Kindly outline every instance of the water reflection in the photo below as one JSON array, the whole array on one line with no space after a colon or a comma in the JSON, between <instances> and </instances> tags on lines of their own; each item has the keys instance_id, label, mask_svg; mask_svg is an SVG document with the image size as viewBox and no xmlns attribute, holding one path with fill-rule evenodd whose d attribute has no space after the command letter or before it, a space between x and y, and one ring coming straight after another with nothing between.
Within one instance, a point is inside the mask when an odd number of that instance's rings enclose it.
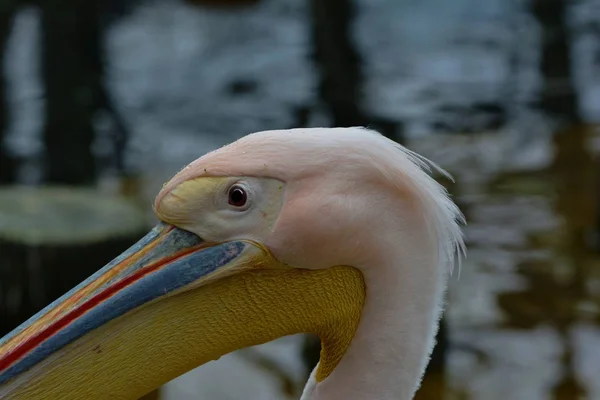
<instances>
[{"instance_id":1,"label":"water reflection","mask_svg":"<svg viewBox=\"0 0 600 400\"><path fill-rule=\"evenodd\" d=\"M459 281L454 283L450 296L449 311L453 339L449 359L450 389L445 398L476 399L600 399L600 389L594 371L600 370L600 299L598 285L600 255L597 250L598 225L597 212L598 164L591 145L595 138L594 126L573 126L555 134L553 162L549 167L523 172L502 172L503 168L462 190L460 177L474 170L485 171L478 158L452 160L442 154L471 154L474 147L483 146L486 138L453 138L443 142L425 141L414 146L427 154L444 158L459 183L452 188L470 221L467 231L470 252ZM424 390L429 391L439 385L435 376L425 381Z\"/></svg>"}]
</instances>

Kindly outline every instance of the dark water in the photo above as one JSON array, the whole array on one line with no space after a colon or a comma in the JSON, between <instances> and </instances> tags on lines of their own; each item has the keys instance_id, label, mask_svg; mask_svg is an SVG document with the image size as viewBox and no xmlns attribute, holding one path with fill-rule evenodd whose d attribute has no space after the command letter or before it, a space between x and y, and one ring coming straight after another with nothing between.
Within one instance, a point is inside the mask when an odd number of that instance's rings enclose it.
<instances>
[{"instance_id":1,"label":"dark water","mask_svg":"<svg viewBox=\"0 0 600 400\"><path fill-rule=\"evenodd\" d=\"M545 167L525 171L511 170L510 155L489 172L485 172L490 163L479 151L495 140L494 147L501 145L494 137L452 137L442 142L433 139L413 147L443 162L444 155L461 152L462 156L444 164L455 174L457 183L451 187L470 223L466 231L469 245L469 256L459 278L452 283L448 311L452 344L446 381L442 383L435 376L425 382L423 398L474 399L600 399L600 386L597 378L600 367L600 255L598 249L598 161L595 146L600 130L592 125L561 130L547 145L548 157Z\"/></svg>"},{"instance_id":2,"label":"dark water","mask_svg":"<svg viewBox=\"0 0 600 400\"><path fill-rule=\"evenodd\" d=\"M540 68L542 34L534 16L527 11L527 2L498 0L421 1L359 0L353 36L364 63L363 112L373 120L383 119L401 127L406 146L435 161L454 175L456 183L446 183L467 217L468 256L459 277L452 279L447 315L451 341L446 374L428 376L419 395L420 399L544 400L549 399L600 399L600 237L598 155L600 147L600 115L599 44L600 4L593 0L574 3L568 19L572 33L572 77L576 103L547 114L535 107L548 84ZM141 7L131 16L119 22L108 31L109 85L129 125L132 140L127 159L141 174L127 181L103 180L100 186L105 191L123 190L137 198L152 222L150 201L162 183L186 163L212 149L252 131L297 126L299 109L310 109L303 126L323 126L333 122L317 91L319 72L311 62L307 3L300 0L269 0L249 9L228 11L192 8L170 0ZM15 151L34 160L39 151L40 108L43 101L36 64L39 49L36 43L37 12L29 9L19 15L7 58L10 97L14 116L8 140ZM269 365L262 370L295 394L302 380L278 370L268 361L279 356L275 349L264 358L248 365ZM34 161L22 170L22 179L35 183L38 177ZM576 109L580 117L558 123L568 108ZM245 390L209 398L244 398ZM564 82L551 81L560 95Z\"/></svg>"}]
</instances>

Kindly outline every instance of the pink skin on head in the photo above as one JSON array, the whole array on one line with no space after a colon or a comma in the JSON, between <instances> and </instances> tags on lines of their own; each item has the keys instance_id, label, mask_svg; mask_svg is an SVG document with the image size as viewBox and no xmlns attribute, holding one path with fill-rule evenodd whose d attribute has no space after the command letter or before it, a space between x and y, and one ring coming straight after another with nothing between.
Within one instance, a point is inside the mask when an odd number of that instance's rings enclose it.
<instances>
[{"instance_id":1,"label":"pink skin on head","mask_svg":"<svg viewBox=\"0 0 600 400\"><path fill-rule=\"evenodd\" d=\"M360 324L348 351L334 372L305 396L310 400L376 398L380 400L411 398L416 390L432 347L440 313L444 289L456 250L462 249L462 238L458 222L463 217L441 187L423 171L423 159L374 132L359 128L316 128L258 132L208 154L191 163L166 184L156 198L155 207L159 211L162 199L180 183L202 176L239 176L274 178L286 183L285 201L273 230L264 243L280 261L302 268L325 268L337 265L349 265L359 268L365 277L367 296Z\"/></svg>"},{"instance_id":2,"label":"pink skin on head","mask_svg":"<svg viewBox=\"0 0 600 400\"><path fill-rule=\"evenodd\" d=\"M365 140L388 141L383 137L373 132L358 128L334 128L330 129L298 129L257 132L203 156L188 165L171 179L161 190L155 200L155 208L159 210L162 199L182 182L205 176L238 176L274 178L286 183L286 201L277 225L267 243L272 252L283 261L309 268L325 268L333 265L356 264L355 254L361 253L363 258L373 259L374 254L366 254L365 248L357 247L359 237L350 237L344 241L343 235L354 236L356 232L340 231L339 227L354 224L361 229L371 224L364 214L356 213L355 210L377 208L377 204L369 204L374 198L361 198L351 195L364 191L383 194L381 201L391 198L409 208L415 216L421 214L420 206L404 185L389 185L389 179L378 169L363 168L367 165L376 164L380 156L377 151L365 152ZM322 244L331 242L346 243L348 248L338 253L347 255L343 259L331 260L330 247ZM349 214L353 216L354 221L348 221ZM325 246L326 252L318 251ZM356 204L357 199L365 204ZM304 249L312 249L309 254Z\"/></svg>"}]
</instances>

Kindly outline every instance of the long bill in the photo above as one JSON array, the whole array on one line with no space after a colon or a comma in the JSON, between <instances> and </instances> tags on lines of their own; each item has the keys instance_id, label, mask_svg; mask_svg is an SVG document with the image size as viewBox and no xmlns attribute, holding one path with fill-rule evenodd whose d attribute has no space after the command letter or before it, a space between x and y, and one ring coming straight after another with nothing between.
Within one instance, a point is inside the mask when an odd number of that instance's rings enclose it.
<instances>
[{"instance_id":1,"label":"long bill","mask_svg":"<svg viewBox=\"0 0 600 400\"><path fill-rule=\"evenodd\" d=\"M278 262L259 244L248 241L236 241L210 245L195 235L161 222L142 239L110 263L0 340L0 399L136 399L187 371L238 349L267 342L282 336L303 332L314 333L322 337L323 347L318 380L327 377L336 366L353 337L363 305L365 289L362 277L353 267L337 267L320 271L293 269Z\"/></svg>"}]
</instances>

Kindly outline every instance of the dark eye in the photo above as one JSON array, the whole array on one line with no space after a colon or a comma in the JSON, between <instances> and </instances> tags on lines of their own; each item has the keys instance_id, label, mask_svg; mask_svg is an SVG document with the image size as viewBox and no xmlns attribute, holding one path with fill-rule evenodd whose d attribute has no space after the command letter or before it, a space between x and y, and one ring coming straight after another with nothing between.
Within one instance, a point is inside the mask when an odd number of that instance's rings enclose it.
<instances>
[{"instance_id":1,"label":"dark eye","mask_svg":"<svg viewBox=\"0 0 600 400\"><path fill-rule=\"evenodd\" d=\"M247 199L247 194L245 190L240 186L234 185L229 190L229 201L228 199L229 204L238 207L242 207L246 205Z\"/></svg>"}]
</instances>

